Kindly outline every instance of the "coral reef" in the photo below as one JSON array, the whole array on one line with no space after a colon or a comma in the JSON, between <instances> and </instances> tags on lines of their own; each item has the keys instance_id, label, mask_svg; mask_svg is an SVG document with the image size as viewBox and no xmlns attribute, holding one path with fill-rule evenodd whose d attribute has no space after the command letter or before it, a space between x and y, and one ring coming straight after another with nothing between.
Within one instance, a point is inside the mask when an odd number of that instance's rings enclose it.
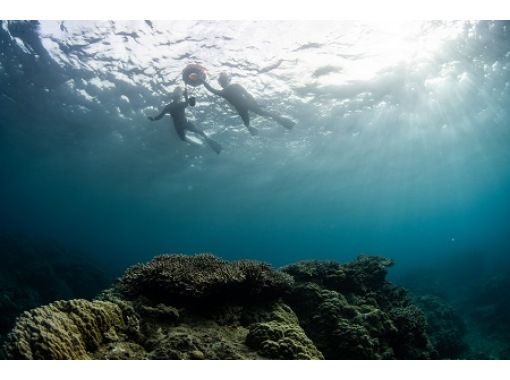
<instances>
[{"instance_id":1,"label":"coral reef","mask_svg":"<svg viewBox=\"0 0 510 380\"><path fill-rule=\"evenodd\" d=\"M6 353L9 358L18 359L92 359L103 343L119 341L119 336L129 331L132 326L137 324L137 319L133 313L128 313L129 308L122 308L118 305L110 302L100 301L89 301L78 299L69 301L58 301L48 305L25 312L17 319L16 327L8 336L6 344Z\"/></svg>"},{"instance_id":2,"label":"coral reef","mask_svg":"<svg viewBox=\"0 0 510 380\"><path fill-rule=\"evenodd\" d=\"M140 359L259 359L273 355L279 358L323 358L300 328L293 311L278 301L279 296L289 290L293 281L291 276L271 269L267 264L251 261L227 262L211 255L200 254L195 256L165 255L154 258L151 262L130 267L114 286L100 294L95 301L76 300L59 302L30 311L18 318L15 329L10 333L6 346L6 352L9 358L42 359L65 359L92 358L115 359L135 358ZM269 323L272 329L280 331L285 335L273 342L280 348L274 352L267 349L269 338L262 339L258 333L264 323ZM246 344L247 336L251 333L250 344ZM63 347L77 347L67 352Z\"/></svg>"},{"instance_id":3,"label":"coral reef","mask_svg":"<svg viewBox=\"0 0 510 380\"><path fill-rule=\"evenodd\" d=\"M361 256L351 263L343 265L333 262L310 261L297 263L283 268L285 272L291 274L296 279L296 284L289 295L285 296L284 300L296 313L304 330L327 359L424 359L432 357L433 350L425 331L426 324L424 315L416 306L412 305L405 291L392 285L386 281L386 268L394 263L383 257Z\"/></svg>"},{"instance_id":4,"label":"coral reef","mask_svg":"<svg viewBox=\"0 0 510 380\"><path fill-rule=\"evenodd\" d=\"M246 344L255 349L262 355L269 358L280 359L323 359L323 355L318 350L310 339L308 338L299 324L299 320L293 311L286 304L276 304L265 322L254 323L251 327L246 339Z\"/></svg>"},{"instance_id":5,"label":"coral reef","mask_svg":"<svg viewBox=\"0 0 510 380\"><path fill-rule=\"evenodd\" d=\"M0 239L0 348L8 331L14 327L16 316L25 311L60 299L81 298L93 297L109 283L107 277L99 267L92 262L51 242L32 239L22 235L2 235ZM0 349L0 359L4 353Z\"/></svg>"},{"instance_id":6,"label":"coral reef","mask_svg":"<svg viewBox=\"0 0 510 380\"><path fill-rule=\"evenodd\" d=\"M301 283L312 282L317 284L324 288L333 289L339 292L358 293L377 288L385 284L386 268L393 265L393 261L387 258L370 256L359 256L356 260L351 263L343 265L333 261L304 261L284 267L283 271L293 276L296 281Z\"/></svg>"},{"instance_id":7,"label":"coral reef","mask_svg":"<svg viewBox=\"0 0 510 380\"><path fill-rule=\"evenodd\" d=\"M275 299L289 289L293 279L287 274L271 270L269 265L258 262L245 260L233 262L228 262L209 254L200 254L195 256L175 255L164 255L158 256L148 263L132 266L120 280L116 286L119 291L130 297L143 295L154 300L177 302L188 304L210 302L216 304L223 301L234 302L249 302L257 299L262 300Z\"/></svg>"},{"instance_id":8,"label":"coral reef","mask_svg":"<svg viewBox=\"0 0 510 380\"><path fill-rule=\"evenodd\" d=\"M425 316L410 301L405 291L386 282L386 268L393 263L385 258L364 256L344 265L332 262L303 262L288 266L278 271L263 263L252 261L227 262L211 255L201 254L196 256L174 255L159 256L147 263L133 266L109 289L102 292L94 301L76 300L56 302L21 314L7 340L6 351L9 358L36 359L316 359L422 359L432 357L434 352L425 331Z\"/></svg>"},{"instance_id":9,"label":"coral reef","mask_svg":"<svg viewBox=\"0 0 510 380\"><path fill-rule=\"evenodd\" d=\"M425 312L429 326L427 330L440 358L479 359L510 359L510 308L505 290L510 286L509 260L507 256L497 254L490 252L461 252L457 256L447 257L439 262L434 260L432 264L404 272L396 279L414 294L413 300Z\"/></svg>"}]
</instances>

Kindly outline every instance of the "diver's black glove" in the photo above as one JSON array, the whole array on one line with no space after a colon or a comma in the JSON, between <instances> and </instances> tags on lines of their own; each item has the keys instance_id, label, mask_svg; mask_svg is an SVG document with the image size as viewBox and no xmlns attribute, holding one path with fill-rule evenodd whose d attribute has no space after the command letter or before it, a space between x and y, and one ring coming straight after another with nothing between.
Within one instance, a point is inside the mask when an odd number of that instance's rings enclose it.
<instances>
[{"instance_id":1,"label":"diver's black glove","mask_svg":"<svg viewBox=\"0 0 510 380\"><path fill-rule=\"evenodd\" d=\"M194 97L189 97L188 102L190 106L194 107L196 104L196 98Z\"/></svg>"}]
</instances>

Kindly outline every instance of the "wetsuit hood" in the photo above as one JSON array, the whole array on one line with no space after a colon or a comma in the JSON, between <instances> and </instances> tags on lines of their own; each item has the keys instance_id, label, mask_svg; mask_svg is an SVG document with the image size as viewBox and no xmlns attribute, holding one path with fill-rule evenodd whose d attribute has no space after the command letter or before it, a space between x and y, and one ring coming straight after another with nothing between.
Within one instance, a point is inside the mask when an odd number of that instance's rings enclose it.
<instances>
[{"instance_id":1,"label":"wetsuit hood","mask_svg":"<svg viewBox=\"0 0 510 380\"><path fill-rule=\"evenodd\" d=\"M231 79L230 75L229 74L225 72L221 72L218 79L218 83L220 84L222 88L225 88L230 83Z\"/></svg>"},{"instance_id":2,"label":"wetsuit hood","mask_svg":"<svg viewBox=\"0 0 510 380\"><path fill-rule=\"evenodd\" d=\"M183 95L183 91L181 87L176 87L172 93L172 95L171 96L173 100L180 100Z\"/></svg>"}]
</instances>

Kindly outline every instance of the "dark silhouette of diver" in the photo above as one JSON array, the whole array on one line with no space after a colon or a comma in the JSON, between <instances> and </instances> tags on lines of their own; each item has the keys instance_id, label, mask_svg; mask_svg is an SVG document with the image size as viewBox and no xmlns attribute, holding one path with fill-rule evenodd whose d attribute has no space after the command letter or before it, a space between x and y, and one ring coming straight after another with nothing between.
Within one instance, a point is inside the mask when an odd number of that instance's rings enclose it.
<instances>
[{"instance_id":1,"label":"dark silhouette of diver","mask_svg":"<svg viewBox=\"0 0 510 380\"><path fill-rule=\"evenodd\" d=\"M261 107L254 98L245 88L238 84L230 84L231 78L227 73L222 72L218 78L218 82L222 88L222 90L218 90L212 87L204 79L203 83L206 88L214 94L222 97L228 101L235 109L252 135L257 135L257 129L250 126L250 121L249 110L259 115L271 118L284 127L290 130L295 124L292 120L261 108Z\"/></svg>"},{"instance_id":2,"label":"dark silhouette of diver","mask_svg":"<svg viewBox=\"0 0 510 380\"><path fill-rule=\"evenodd\" d=\"M182 141L186 141L186 130L200 135L217 154L221 153L222 148L220 144L210 138L201 130L197 128L194 124L187 120L185 113L185 110L188 105L195 107L195 98L193 97L188 98L187 90L184 91L185 102L182 101L182 90L180 87L176 87L172 95L172 103L166 105L160 114L155 117L148 117L149 120L154 121L162 119L165 114L170 114L172 118L175 129L178 135Z\"/></svg>"}]
</instances>

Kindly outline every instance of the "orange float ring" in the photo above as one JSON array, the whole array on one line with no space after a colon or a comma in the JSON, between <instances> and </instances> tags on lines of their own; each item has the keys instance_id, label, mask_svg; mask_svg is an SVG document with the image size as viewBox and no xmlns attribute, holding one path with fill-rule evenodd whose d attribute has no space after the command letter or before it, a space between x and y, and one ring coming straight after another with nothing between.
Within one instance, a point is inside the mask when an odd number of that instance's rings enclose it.
<instances>
[{"instance_id":1,"label":"orange float ring","mask_svg":"<svg viewBox=\"0 0 510 380\"><path fill-rule=\"evenodd\" d=\"M182 72L182 77L184 82L189 85L195 87L200 86L206 78L206 69L202 66L198 64L188 64Z\"/></svg>"}]
</instances>

